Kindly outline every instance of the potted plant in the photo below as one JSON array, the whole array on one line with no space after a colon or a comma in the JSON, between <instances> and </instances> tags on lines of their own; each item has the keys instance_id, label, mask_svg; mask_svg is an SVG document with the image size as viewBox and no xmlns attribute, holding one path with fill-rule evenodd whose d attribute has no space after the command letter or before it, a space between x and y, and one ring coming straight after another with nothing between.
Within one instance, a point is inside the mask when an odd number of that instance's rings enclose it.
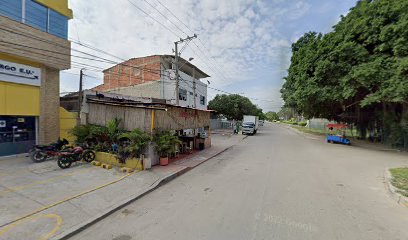
<instances>
[{"instance_id":1,"label":"potted plant","mask_svg":"<svg viewBox=\"0 0 408 240\"><path fill-rule=\"evenodd\" d=\"M135 158L139 157L150 140L150 136L145 133L139 129L135 129L130 132L125 133L121 134L118 138L119 140L123 140L119 147L118 154L119 161L122 163L125 163L126 159L131 158Z\"/></svg>"},{"instance_id":2,"label":"potted plant","mask_svg":"<svg viewBox=\"0 0 408 240\"><path fill-rule=\"evenodd\" d=\"M179 137L175 136L168 131L166 131L160 133L156 135L155 140L156 146L156 150L160 157L160 165L164 166L169 164L169 157L170 155L175 153L176 149L176 144L180 144L182 142L177 138Z\"/></svg>"}]
</instances>

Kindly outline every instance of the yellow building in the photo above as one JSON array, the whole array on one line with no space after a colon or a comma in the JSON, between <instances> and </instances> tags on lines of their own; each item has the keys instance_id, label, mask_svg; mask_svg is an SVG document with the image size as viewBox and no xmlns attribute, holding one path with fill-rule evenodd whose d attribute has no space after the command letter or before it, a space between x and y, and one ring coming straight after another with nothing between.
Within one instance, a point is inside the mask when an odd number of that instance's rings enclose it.
<instances>
[{"instance_id":1,"label":"yellow building","mask_svg":"<svg viewBox=\"0 0 408 240\"><path fill-rule=\"evenodd\" d=\"M27 152L32 145L38 143L49 143L57 140L60 132L59 113L59 71L70 68L70 57L71 45L67 39L68 31L68 21L73 18L72 11L68 7L68 0L0 0L0 156L11 155Z\"/></svg>"}]
</instances>

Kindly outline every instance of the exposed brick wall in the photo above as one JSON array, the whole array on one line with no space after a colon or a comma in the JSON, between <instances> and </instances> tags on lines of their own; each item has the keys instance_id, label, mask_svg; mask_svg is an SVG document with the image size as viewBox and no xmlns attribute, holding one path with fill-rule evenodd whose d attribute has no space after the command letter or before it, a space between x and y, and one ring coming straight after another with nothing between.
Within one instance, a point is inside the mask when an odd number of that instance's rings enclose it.
<instances>
[{"instance_id":1,"label":"exposed brick wall","mask_svg":"<svg viewBox=\"0 0 408 240\"><path fill-rule=\"evenodd\" d=\"M135 58L131 59L104 71L104 83L92 89L96 91L105 91L136 85L154 81L160 80L160 68L161 70L160 62L161 56L147 56L149 57Z\"/></svg>"},{"instance_id":2,"label":"exposed brick wall","mask_svg":"<svg viewBox=\"0 0 408 240\"><path fill-rule=\"evenodd\" d=\"M40 106L39 129L39 140L40 144L47 144L55 141L58 139L60 131L59 106L59 70L53 69L46 67L42 67L41 70L42 80L41 78L40 99Z\"/></svg>"},{"instance_id":3,"label":"exposed brick wall","mask_svg":"<svg viewBox=\"0 0 408 240\"><path fill-rule=\"evenodd\" d=\"M0 24L4 30L0 30L0 41L5 41L0 46L0 53L3 53L37 63L41 65L40 109L39 126L39 134L38 139L41 144L46 144L57 140L60 132L59 120L59 70L70 69L70 42L16 21L10 19L6 17L0 16Z\"/></svg>"},{"instance_id":4,"label":"exposed brick wall","mask_svg":"<svg viewBox=\"0 0 408 240\"><path fill-rule=\"evenodd\" d=\"M0 25L4 30L0 29L0 41L4 41L0 46L0 52L8 54L26 59L49 66L53 68L62 70L70 68L70 42L64 39L52 35L29 26L10 19L6 17L0 16ZM28 48L23 46L28 46Z\"/></svg>"}]
</instances>

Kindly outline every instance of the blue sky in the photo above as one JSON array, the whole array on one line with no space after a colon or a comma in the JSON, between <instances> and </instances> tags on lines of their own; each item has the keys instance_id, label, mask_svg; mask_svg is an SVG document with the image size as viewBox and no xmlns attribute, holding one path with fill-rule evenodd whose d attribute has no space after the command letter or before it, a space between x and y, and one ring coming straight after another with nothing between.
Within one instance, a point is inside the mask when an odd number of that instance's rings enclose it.
<instances>
[{"instance_id":1,"label":"blue sky","mask_svg":"<svg viewBox=\"0 0 408 240\"><path fill-rule=\"evenodd\" d=\"M74 20L71 20L69 33L70 39L97 47L124 59L156 54L171 54L174 41L188 34L198 33L200 39L188 45L182 54L184 58L194 57L193 63L210 75L211 87L245 95L266 111L278 111L282 103L279 92L290 61L290 45L307 31L329 32L332 26L356 4L355 0L234 0L120 0L116 1L102 0L70 0L69 3L74 12ZM73 57L74 68L61 73L61 92L70 92L78 89L78 74L80 65L87 64L103 69L112 65L80 59ZM88 68L85 80L85 87L89 88L102 83L102 73L93 68ZM73 43L73 49L87 52L117 61L119 60ZM209 89L209 98L214 97L219 92ZM148 13L151 17L147 16L144 12ZM136 6L130 5L130 1Z\"/></svg>"}]
</instances>

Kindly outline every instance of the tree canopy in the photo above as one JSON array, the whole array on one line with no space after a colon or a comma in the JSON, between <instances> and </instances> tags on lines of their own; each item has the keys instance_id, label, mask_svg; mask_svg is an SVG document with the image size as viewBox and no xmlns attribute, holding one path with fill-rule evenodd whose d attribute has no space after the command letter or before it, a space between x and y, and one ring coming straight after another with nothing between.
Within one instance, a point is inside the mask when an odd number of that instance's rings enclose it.
<instances>
[{"instance_id":1,"label":"tree canopy","mask_svg":"<svg viewBox=\"0 0 408 240\"><path fill-rule=\"evenodd\" d=\"M314 32L305 33L297 42L292 44L292 53L291 64L281 92L286 105L295 109L306 117L321 117L355 123L362 126L375 125L382 125L378 115L384 117L385 112L399 116L398 111L407 101L408 91L408 1L386 0L360 0L350 11L346 16L341 16L340 22L333 27L333 31L325 35Z\"/></svg>"},{"instance_id":2,"label":"tree canopy","mask_svg":"<svg viewBox=\"0 0 408 240\"><path fill-rule=\"evenodd\" d=\"M242 120L244 115L253 115L258 116L262 119L266 119L261 109L255 105L246 97L236 94L227 95L223 93L222 95L218 95L207 104L209 109L217 111L217 113L222 115L229 119Z\"/></svg>"},{"instance_id":3,"label":"tree canopy","mask_svg":"<svg viewBox=\"0 0 408 240\"><path fill-rule=\"evenodd\" d=\"M265 114L265 119L269 121L275 121L273 120L278 121L279 119L279 115L275 112L270 111L266 113Z\"/></svg>"}]
</instances>

